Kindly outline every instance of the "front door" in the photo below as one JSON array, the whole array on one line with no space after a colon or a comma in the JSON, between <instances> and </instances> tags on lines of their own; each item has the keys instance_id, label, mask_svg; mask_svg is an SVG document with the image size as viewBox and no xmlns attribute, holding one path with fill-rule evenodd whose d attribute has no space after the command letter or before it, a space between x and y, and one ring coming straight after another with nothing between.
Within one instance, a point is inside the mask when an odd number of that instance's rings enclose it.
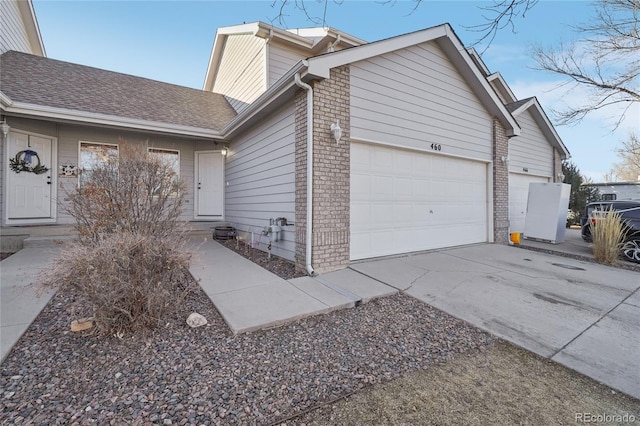
<instances>
[{"instance_id":1,"label":"front door","mask_svg":"<svg viewBox=\"0 0 640 426\"><path fill-rule=\"evenodd\" d=\"M216 218L220 219L223 217L224 203L224 156L218 151L208 151L204 152L196 152L196 217L201 218Z\"/></svg>"},{"instance_id":2,"label":"front door","mask_svg":"<svg viewBox=\"0 0 640 426\"><path fill-rule=\"evenodd\" d=\"M52 218L52 177L54 172L52 158L53 139L45 137L14 132L10 132L8 138L7 157L5 167L8 167L7 176L7 221L13 221L47 219Z\"/></svg>"}]
</instances>

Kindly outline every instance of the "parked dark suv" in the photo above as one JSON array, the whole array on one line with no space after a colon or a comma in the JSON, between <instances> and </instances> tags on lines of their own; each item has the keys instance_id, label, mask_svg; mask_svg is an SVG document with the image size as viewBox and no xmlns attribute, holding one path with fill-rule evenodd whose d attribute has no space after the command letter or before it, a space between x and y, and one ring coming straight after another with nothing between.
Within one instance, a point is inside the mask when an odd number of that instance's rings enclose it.
<instances>
[{"instance_id":1,"label":"parked dark suv","mask_svg":"<svg viewBox=\"0 0 640 426\"><path fill-rule=\"evenodd\" d=\"M587 204L585 211L585 215L582 219L582 239L587 242L592 242L591 229L592 221L597 227L597 212L612 209L619 213L623 222L625 235L624 243L622 251L622 255L625 259L636 263L640 263L640 200L632 201L600 201Z\"/></svg>"}]
</instances>

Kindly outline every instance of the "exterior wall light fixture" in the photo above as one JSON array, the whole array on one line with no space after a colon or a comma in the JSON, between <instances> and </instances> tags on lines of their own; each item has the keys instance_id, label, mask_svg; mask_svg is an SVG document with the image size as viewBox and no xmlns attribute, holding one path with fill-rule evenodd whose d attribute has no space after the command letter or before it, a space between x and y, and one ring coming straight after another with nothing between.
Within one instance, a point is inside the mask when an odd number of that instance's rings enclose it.
<instances>
[{"instance_id":1,"label":"exterior wall light fixture","mask_svg":"<svg viewBox=\"0 0 640 426\"><path fill-rule=\"evenodd\" d=\"M332 123L330 128L334 138L336 142L336 144L339 144L341 139L343 130L342 129L339 125L339 120L337 120L336 123Z\"/></svg>"},{"instance_id":2,"label":"exterior wall light fixture","mask_svg":"<svg viewBox=\"0 0 640 426\"><path fill-rule=\"evenodd\" d=\"M0 131L1 131L4 138L6 138L10 130L10 126L7 124L5 120L2 120L1 124L0 122Z\"/></svg>"}]
</instances>

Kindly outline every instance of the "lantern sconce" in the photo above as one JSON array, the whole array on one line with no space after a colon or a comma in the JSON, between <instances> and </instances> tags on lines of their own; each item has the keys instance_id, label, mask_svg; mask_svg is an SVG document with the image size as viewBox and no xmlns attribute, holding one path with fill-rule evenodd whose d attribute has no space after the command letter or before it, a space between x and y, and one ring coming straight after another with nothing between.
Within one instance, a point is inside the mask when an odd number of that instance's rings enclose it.
<instances>
[{"instance_id":1,"label":"lantern sconce","mask_svg":"<svg viewBox=\"0 0 640 426\"><path fill-rule=\"evenodd\" d=\"M228 153L228 148L225 146L224 145L221 149L221 155L226 157Z\"/></svg>"},{"instance_id":2,"label":"lantern sconce","mask_svg":"<svg viewBox=\"0 0 640 426\"><path fill-rule=\"evenodd\" d=\"M1 131L4 138L6 138L10 130L10 126L7 124L5 120L2 120L1 124L0 122L0 131Z\"/></svg>"},{"instance_id":3,"label":"lantern sconce","mask_svg":"<svg viewBox=\"0 0 640 426\"><path fill-rule=\"evenodd\" d=\"M332 123L330 128L334 138L336 142L336 144L339 144L341 139L343 130L340 128L339 124L339 120L337 120L336 123Z\"/></svg>"},{"instance_id":4,"label":"lantern sconce","mask_svg":"<svg viewBox=\"0 0 640 426\"><path fill-rule=\"evenodd\" d=\"M502 156L501 155L500 160L503 165L508 165L510 161L508 156Z\"/></svg>"}]
</instances>

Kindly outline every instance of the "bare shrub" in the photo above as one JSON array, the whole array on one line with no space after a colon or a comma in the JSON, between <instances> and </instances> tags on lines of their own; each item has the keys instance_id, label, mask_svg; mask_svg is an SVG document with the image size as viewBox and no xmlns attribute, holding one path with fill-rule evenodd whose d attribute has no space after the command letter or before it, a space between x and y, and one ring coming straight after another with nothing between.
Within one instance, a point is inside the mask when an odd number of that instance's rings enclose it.
<instances>
[{"instance_id":1,"label":"bare shrub","mask_svg":"<svg viewBox=\"0 0 640 426\"><path fill-rule=\"evenodd\" d=\"M134 147L121 140L119 146L119 157L108 158L97 164L89 171L83 171L82 185L69 195L70 202L66 207L66 211L75 218L77 227L82 239L97 240L101 234L115 232L136 232L151 235L163 235L174 232L184 203L185 186L182 180L175 173L171 167L152 155L143 147Z\"/></svg>"},{"instance_id":2,"label":"bare shrub","mask_svg":"<svg viewBox=\"0 0 640 426\"><path fill-rule=\"evenodd\" d=\"M616 265L622 248L624 236L624 231L621 217L619 213L611 209L606 211L596 211L591 219L593 219L590 226L593 243L594 257L597 262L610 265Z\"/></svg>"},{"instance_id":3,"label":"bare shrub","mask_svg":"<svg viewBox=\"0 0 640 426\"><path fill-rule=\"evenodd\" d=\"M66 247L49 275L51 284L67 288L80 295L92 305L95 325L98 333L102 335L121 334L155 326L167 315L174 311L192 289L188 270L189 254L178 239L167 235L161 238L151 235L118 232L102 235L91 245L79 242Z\"/></svg>"},{"instance_id":4,"label":"bare shrub","mask_svg":"<svg viewBox=\"0 0 640 426\"><path fill-rule=\"evenodd\" d=\"M145 147L133 147L120 140L118 157L107 158L83 173L82 184L71 194L67 212L75 218L80 237L76 243L65 248L47 279L50 284L68 288L92 305L94 321L99 334L118 334L155 326L165 316L179 306L191 289L188 269L190 254L185 249L185 231L178 221L184 201L184 185L171 167L149 153Z\"/></svg>"}]
</instances>

